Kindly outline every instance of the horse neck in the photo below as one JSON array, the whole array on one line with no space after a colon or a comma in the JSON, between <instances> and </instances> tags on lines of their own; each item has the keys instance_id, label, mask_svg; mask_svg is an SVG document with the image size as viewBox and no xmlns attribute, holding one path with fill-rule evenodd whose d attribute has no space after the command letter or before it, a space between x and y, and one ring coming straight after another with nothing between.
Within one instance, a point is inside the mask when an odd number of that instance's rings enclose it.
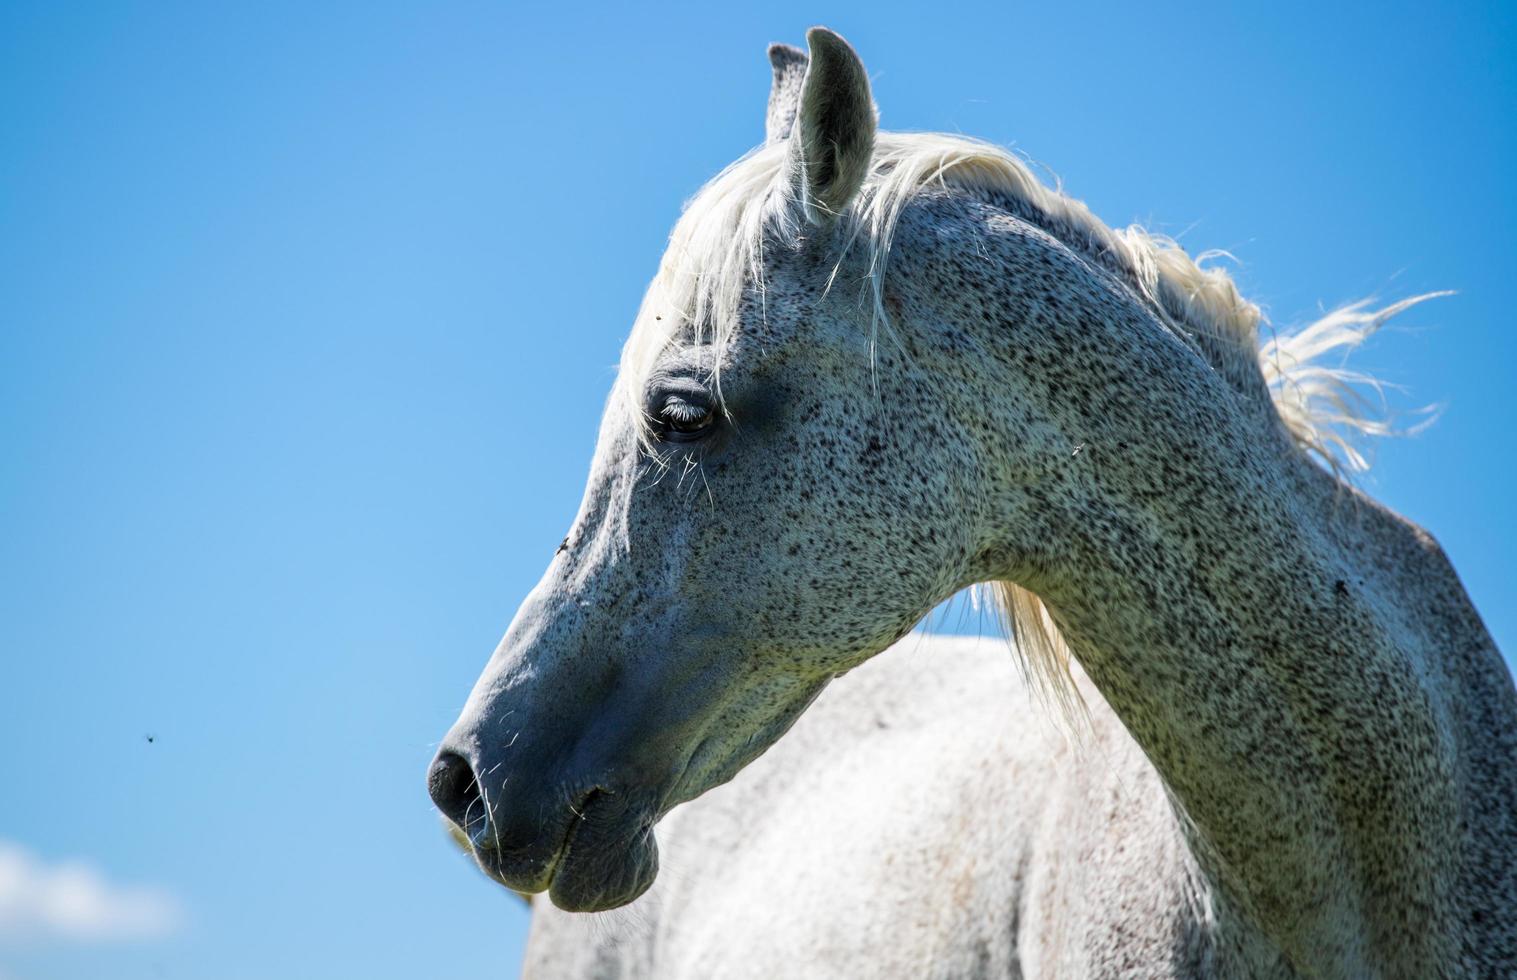
<instances>
[{"instance_id":1,"label":"horse neck","mask_svg":"<svg viewBox=\"0 0 1517 980\"><path fill-rule=\"evenodd\" d=\"M1220 894L1299 965L1336 963L1344 976L1397 963L1409 968L1447 961L1451 938L1443 928L1457 919L1450 895L1460 848L1460 774L1479 732L1450 718L1468 673L1448 662L1451 649L1493 649L1436 549L1365 501L1321 487L1260 509L1191 500L1192 517L1215 525L1215 550L1198 554L1175 528L1135 566L1132 551L1107 564L1090 564L1046 598L1075 656L1156 767L1183 811L1200 866ZM1417 909L1422 928L1406 930L1406 909Z\"/></svg>"},{"instance_id":2,"label":"horse neck","mask_svg":"<svg viewBox=\"0 0 1517 980\"><path fill-rule=\"evenodd\" d=\"M985 316L984 295L968 301L948 290L916 301L977 331L992 368L977 386L994 408L996 378L1019 377L1025 389L1002 405L1006 420L1004 510L989 519L1008 531L986 554L1007 556L1003 575L1040 593L1078 661L1158 770L1181 810L1199 864L1216 896L1293 963L1333 975L1432 973L1459 955L1462 864L1470 857L1471 761L1502 738L1501 766L1511 769L1514 706L1510 678L1442 553L1426 535L1335 480L1290 445L1268 405L1244 403L1223 379L1202 379L1180 340L1162 337L1139 352L1148 389L1111 390L1136 376L1129 340L1153 334L1154 314L1092 269L1057 302L1049 302L1048 256L1018 257L1028 240L1005 242L988 222L974 239L980 269L1000 258L996 284L1032 282L1040 292L1031 302L1001 287L991 293L1018 307ZM1061 473L1033 497L1015 485L1033 471L1022 445L1043 431L1048 443L1071 442ZM1485 795L1492 815L1517 801L1510 777L1491 777ZM1060 395L1082 371L1097 390L1092 397ZM1474 719L1457 706L1474 691L1489 710ZM1024 413L1031 402L1048 408L1048 417L1030 429ZM1510 893L1514 875L1505 865L1496 874ZM1199 394L1216 404L1174 407ZM1068 316L1084 302L1076 334ZM1112 308L1091 313L1092 295Z\"/></svg>"}]
</instances>

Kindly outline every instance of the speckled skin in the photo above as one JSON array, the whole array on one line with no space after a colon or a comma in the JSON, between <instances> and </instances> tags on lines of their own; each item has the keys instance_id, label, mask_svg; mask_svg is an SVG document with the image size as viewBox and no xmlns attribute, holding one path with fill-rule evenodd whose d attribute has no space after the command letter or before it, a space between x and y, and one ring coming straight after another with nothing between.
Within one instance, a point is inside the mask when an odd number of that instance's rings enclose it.
<instances>
[{"instance_id":1,"label":"speckled skin","mask_svg":"<svg viewBox=\"0 0 1517 980\"><path fill-rule=\"evenodd\" d=\"M738 336L721 352L672 343L648 386L646 411L657 415L668 394L715 405L710 373L719 357L723 413L696 438L641 447L634 417L615 400L607 412L580 516L477 684L430 777L437 805L472 833L481 865L504 883L575 912L624 906L651 886L658 868L652 825L674 807L729 779L779 737L833 678L886 649L936 603L973 582L1013 580L1043 597L1088 680L1095 753L1075 756L1047 739L1026 699L970 697L920 663L879 703L838 698L793 774L771 766L670 822L689 843L677 880L616 928L595 930L540 911L530 955L538 975L690 976L1499 976L1517 973L1517 703L1510 676L1443 554L1427 534L1317 468L1287 437L1258 380L1166 323L1117 275L992 195L923 191L902 214L886 287L895 332L872 348L870 319L848 287L865 273L850 256L828 291L839 244L810 209L804 234L765 249L765 296L749 295ZM810 199L837 211L872 137L862 65L837 36L813 30L810 57L849 90L835 102L807 84L795 124L806 145L839 148L839 158L801 171ZM922 789L897 782L864 717L890 727L897 714ZM817 778L832 757L874 760L866 811L847 790L860 780ZM826 829L802 818L828 811L852 817ZM994 743L953 735L959 724Z\"/></svg>"},{"instance_id":2,"label":"speckled skin","mask_svg":"<svg viewBox=\"0 0 1517 980\"><path fill-rule=\"evenodd\" d=\"M913 634L828 688L786 736L733 780L672 812L658 828L667 863L651 891L623 910L585 915L536 902L524 974L530 980L566 977L647 977L676 980L837 977L1188 976L1216 973L1215 933L1181 828L1157 774L1114 716L1099 707L1082 745L1073 747L1031 700L1002 641ZM1082 682L1086 697L1100 707L1100 694Z\"/></svg>"}]
</instances>

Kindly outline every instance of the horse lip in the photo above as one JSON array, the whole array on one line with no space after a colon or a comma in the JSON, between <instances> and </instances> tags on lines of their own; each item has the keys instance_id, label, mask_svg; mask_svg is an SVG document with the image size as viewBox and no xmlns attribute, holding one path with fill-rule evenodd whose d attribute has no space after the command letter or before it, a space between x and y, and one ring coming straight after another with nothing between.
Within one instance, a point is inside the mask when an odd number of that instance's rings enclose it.
<instances>
[{"instance_id":1,"label":"horse lip","mask_svg":"<svg viewBox=\"0 0 1517 980\"><path fill-rule=\"evenodd\" d=\"M587 813L587 808L595 797L607 791L600 787L592 787L576 799L576 803L569 807L570 813L559 843L540 872L532 876L530 881L514 880L507 872L509 855L494 848L488 835L483 835L483 839L477 839L473 833L469 835L476 862L486 874L504 887L526 894L546 892L551 886Z\"/></svg>"},{"instance_id":2,"label":"horse lip","mask_svg":"<svg viewBox=\"0 0 1517 980\"><path fill-rule=\"evenodd\" d=\"M529 894L544 889L545 885L539 887L536 882L524 883L519 880L513 881L506 872L504 856L486 843L486 846L476 846L474 852L475 859L480 868L491 878L501 885L509 889Z\"/></svg>"},{"instance_id":3,"label":"horse lip","mask_svg":"<svg viewBox=\"0 0 1517 980\"><path fill-rule=\"evenodd\" d=\"M604 799L613 792L601 786L584 798L578 809L579 823L569 828L554 865L549 896L556 907L569 912L595 912L623 906L636 899L653 884L658 867L657 847L648 813L635 794L629 799Z\"/></svg>"},{"instance_id":4,"label":"horse lip","mask_svg":"<svg viewBox=\"0 0 1517 980\"><path fill-rule=\"evenodd\" d=\"M579 829L585 823L589 805L605 791L600 787L592 787L579 798L576 805L570 806L571 816L560 843L556 849L544 873L543 892L550 888L559 870L566 860Z\"/></svg>"}]
</instances>

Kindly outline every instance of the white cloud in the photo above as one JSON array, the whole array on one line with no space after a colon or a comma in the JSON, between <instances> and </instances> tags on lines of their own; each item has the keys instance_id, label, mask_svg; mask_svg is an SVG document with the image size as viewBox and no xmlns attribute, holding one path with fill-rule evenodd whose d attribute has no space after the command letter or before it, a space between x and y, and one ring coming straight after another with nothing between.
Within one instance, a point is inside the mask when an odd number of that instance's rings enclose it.
<instances>
[{"instance_id":1,"label":"white cloud","mask_svg":"<svg viewBox=\"0 0 1517 980\"><path fill-rule=\"evenodd\" d=\"M158 888L118 885L107 880L100 871L86 861L72 860L49 865L17 843L0 840L0 940L19 941L54 939L88 942L161 938L176 930L182 918L179 905L172 896Z\"/></svg>"}]
</instances>

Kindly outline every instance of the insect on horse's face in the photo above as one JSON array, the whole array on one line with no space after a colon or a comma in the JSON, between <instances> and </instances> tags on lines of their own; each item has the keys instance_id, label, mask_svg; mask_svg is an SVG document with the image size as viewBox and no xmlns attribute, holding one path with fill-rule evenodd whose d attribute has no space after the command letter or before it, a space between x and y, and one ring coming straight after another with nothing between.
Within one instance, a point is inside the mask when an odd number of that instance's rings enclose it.
<instances>
[{"instance_id":1,"label":"insect on horse's face","mask_svg":"<svg viewBox=\"0 0 1517 980\"><path fill-rule=\"evenodd\" d=\"M719 351L686 326L658 345L651 369L624 377L607 410L581 511L538 587L527 597L429 771L429 789L440 810L468 836L481 867L513 890L549 893L566 910L596 910L628 903L651 884L658 868L652 825L669 809L728 779L779 737L831 678L887 646L939 600L965 583L972 546L962 518L977 463L947 407L943 378L876 338L855 290L831 287L865 270L836 267L836 239L819 229L764 248L763 290L750 286ZM864 70L842 39L818 29L791 142L838 150L828 167L789 163L805 201L839 210L863 180L875 124ZM680 313L651 299L642 316L680 321Z\"/></svg>"}]
</instances>

